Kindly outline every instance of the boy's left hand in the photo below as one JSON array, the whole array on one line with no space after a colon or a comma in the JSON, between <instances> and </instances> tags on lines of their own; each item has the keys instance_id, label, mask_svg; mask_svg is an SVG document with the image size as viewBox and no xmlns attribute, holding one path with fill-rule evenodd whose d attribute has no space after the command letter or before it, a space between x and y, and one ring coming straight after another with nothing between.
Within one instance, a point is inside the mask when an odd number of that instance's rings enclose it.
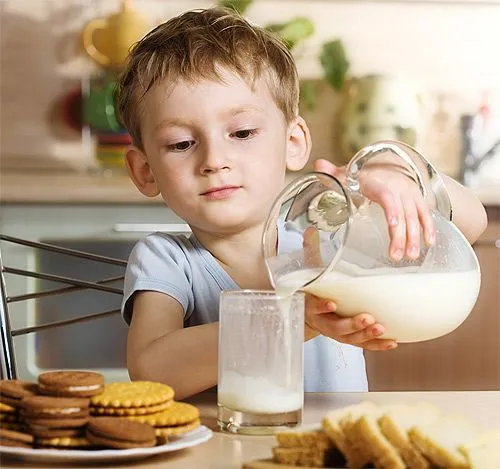
<instances>
[{"instance_id":1,"label":"boy's left hand","mask_svg":"<svg viewBox=\"0 0 500 469\"><path fill-rule=\"evenodd\" d=\"M311 338L317 335L321 334L343 343L360 347L367 350L376 351L391 350L397 347L397 343L391 339L384 339L379 337L385 332L383 325L376 322L372 315L364 313L358 314L352 317L342 317L336 314L336 305L334 301L322 299L309 294L306 295L305 322L306 329L310 333L305 336Z\"/></svg>"},{"instance_id":2,"label":"boy's left hand","mask_svg":"<svg viewBox=\"0 0 500 469\"><path fill-rule=\"evenodd\" d=\"M396 261L401 260L405 253L410 259L418 258L420 251L420 231L422 227L425 241L429 246L435 242L435 230L430 210L415 182L395 168L385 164L381 165L365 166L361 171L359 180L361 193L370 200L379 204L383 209L388 223L390 240L389 255ZM327 160L319 159L314 162L314 170L331 174L342 182L345 182L345 168L339 168Z\"/></svg>"}]
</instances>

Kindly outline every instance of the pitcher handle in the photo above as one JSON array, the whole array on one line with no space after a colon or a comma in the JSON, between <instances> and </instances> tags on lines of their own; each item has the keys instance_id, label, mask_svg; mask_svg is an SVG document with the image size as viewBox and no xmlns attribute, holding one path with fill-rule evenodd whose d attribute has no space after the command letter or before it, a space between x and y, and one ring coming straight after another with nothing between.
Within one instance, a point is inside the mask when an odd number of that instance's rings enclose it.
<instances>
[{"instance_id":1,"label":"pitcher handle","mask_svg":"<svg viewBox=\"0 0 500 469\"><path fill-rule=\"evenodd\" d=\"M110 59L105 55L100 52L94 45L93 40L93 36L94 32L98 29L103 29L107 27L108 23L107 18L96 18L88 23L84 28L82 34L82 42L84 49L91 58L95 60L98 64L102 66L106 66L110 64Z\"/></svg>"},{"instance_id":2,"label":"pitcher handle","mask_svg":"<svg viewBox=\"0 0 500 469\"><path fill-rule=\"evenodd\" d=\"M411 146L405 143L397 141L381 141L364 147L356 153L347 166L346 171L346 182L350 195L353 200L359 200L365 197L361 194L359 182L359 174L363 166L366 162L380 153L385 152L389 152L401 158L410 168L424 199L428 196L428 188L431 189L435 199L435 208L442 215L451 221L452 210L451 201L443 180L433 166L424 156ZM429 182L425 183L423 174L416 164L409 152L401 148L401 146L408 150L416 155L422 164Z\"/></svg>"}]
</instances>

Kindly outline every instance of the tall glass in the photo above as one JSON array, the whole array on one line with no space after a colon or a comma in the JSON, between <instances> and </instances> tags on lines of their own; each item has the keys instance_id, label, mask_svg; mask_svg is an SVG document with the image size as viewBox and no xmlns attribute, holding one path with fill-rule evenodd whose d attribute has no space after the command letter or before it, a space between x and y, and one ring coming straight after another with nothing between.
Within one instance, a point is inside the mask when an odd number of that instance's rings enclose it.
<instances>
[{"instance_id":1,"label":"tall glass","mask_svg":"<svg viewBox=\"0 0 500 469\"><path fill-rule=\"evenodd\" d=\"M279 296L273 291L238 290L222 292L220 302L219 333L218 402L218 426L224 431L247 434L269 434L280 428L296 426L301 423L303 404L303 351L304 329L304 293L298 293L288 296Z\"/></svg>"}]
</instances>

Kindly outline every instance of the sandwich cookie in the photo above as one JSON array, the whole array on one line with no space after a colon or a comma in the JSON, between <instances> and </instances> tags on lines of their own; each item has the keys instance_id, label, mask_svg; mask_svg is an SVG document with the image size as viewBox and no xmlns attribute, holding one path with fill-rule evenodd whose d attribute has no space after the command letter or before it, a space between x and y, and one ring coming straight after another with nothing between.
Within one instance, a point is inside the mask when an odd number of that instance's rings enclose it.
<instances>
[{"instance_id":1,"label":"sandwich cookie","mask_svg":"<svg viewBox=\"0 0 500 469\"><path fill-rule=\"evenodd\" d=\"M0 428L9 430L22 431L24 428L23 424L19 420L19 413L17 408L7 405L0 401Z\"/></svg>"},{"instance_id":2,"label":"sandwich cookie","mask_svg":"<svg viewBox=\"0 0 500 469\"><path fill-rule=\"evenodd\" d=\"M50 428L72 428L84 426L89 421L89 400L82 398L60 398L45 396L31 396L23 399L22 403L21 416L28 425L37 425Z\"/></svg>"},{"instance_id":3,"label":"sandwich cookie","mask_svg":"<svg viewBox=\"0 0 500 469\"><path fill-rule=\"evenodd\" d=\"M178 402L174 402L165 410L156 414L129 416L127 418L136 422L147 423L155 428L156 436L166 437L180 435L195 429L200 426L200 417L198 408L188 403Z\"/></svg>"},{"instance_id":4,"label":"sandwich cookie","mask_svg":"<svg viewBox=\"0 0 500 469\"><path fill-rule=\"evenodd\" d=\"M95 446L84 436L80 437L64 437L42 438L36 438L34 443L36 447L42 448L65 449L90 449Z\"/></svg>"},{"instance_id":5,"label":"sandwich cookie","mask_svg":"<svg viewBox=\"0 0 500 469\"><path fill-rule=\"evenodd\" d=\"M112 416L122 416L152 414L157 413L166 409L172 404L174 393L173 389L169 386L161 383L145 381L136 381L132 382L117 382L108 384L104 386L104 391L100 394L91 398L91 413L95 415Z\"/></svg>"},{"instance_id":6,"label":"sandwich cookie","mask_svg":"<svg viewBox=\"0 0 500 469\"><path fill-rule=\"evenodd\" d=\"M28 381L16 380L0 380L0 402L7 405L19 409L22 398L36 395L38 391L37 385Z\"/></svg>"},{"instance_id":7,"label":"sandwich cookie","mask_svg":"<svg viewBox=\"0 0 500 469\"><path fill-rule=\"evenodd\" d=\"M150 425L131 421L124 418L110 417L95 417L90 420L86 428L86 436L89 441L95 445L118 449L141 448L152 447L156 445L156 438L155 431Z\"/></svg>"},{"instance_id":8,"label":"sandwich cookie","mask_svg":"<svg viewBox=\"0 0 500 469\"><path fill-rule=\"evenodd\" d=\"M104 385L104 378L102 374L88 371L52 371L41 373L38 378L38 387L41 394L52 396L71 397L91 397L99 394L103 391Z\"/></svg>"},{"instance_id":9,"label":"sandwich cookie","mask_svg":"<svg viewBox=\"0 0 500 469\"><path fill-rule=\"evenodd\" d=\"M16 431L8 430L0 428L0 445L3 446L27 447L31 447L33 443L33 437L32 435Z\"/></svg>"}]
</instances>

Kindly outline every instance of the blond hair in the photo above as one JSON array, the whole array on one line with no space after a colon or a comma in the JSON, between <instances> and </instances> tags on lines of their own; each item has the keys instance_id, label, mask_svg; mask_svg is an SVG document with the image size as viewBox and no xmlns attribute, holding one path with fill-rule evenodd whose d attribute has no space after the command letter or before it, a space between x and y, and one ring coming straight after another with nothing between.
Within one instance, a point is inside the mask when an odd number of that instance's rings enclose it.
<instances>
[{"instance_id":1,"label":"blond hair","mask_svg":"<svg viewBox=\"0 0 500 469\"><path fill-rule=\"evenodd\" d=\"M135 145L143 149L140 127L141 114L145 111L142 102L147 92L160 82L168 81L173 84L179 78L193 83L200 80L214 80L221 81L220 68L228 69L238 74L251 86L262 76L266 79L272 96L278 108L282 111L286 121L290 122L298 113L299 88L297 71L293 57L283 42L274 34L262 28L252 25L235 12L222 8L211 8L202 10L189 11L171 19L155 28L132 48L126 67L119 79L117 90L117 105L119 114Z\"/></svg>"}]
</instances>

